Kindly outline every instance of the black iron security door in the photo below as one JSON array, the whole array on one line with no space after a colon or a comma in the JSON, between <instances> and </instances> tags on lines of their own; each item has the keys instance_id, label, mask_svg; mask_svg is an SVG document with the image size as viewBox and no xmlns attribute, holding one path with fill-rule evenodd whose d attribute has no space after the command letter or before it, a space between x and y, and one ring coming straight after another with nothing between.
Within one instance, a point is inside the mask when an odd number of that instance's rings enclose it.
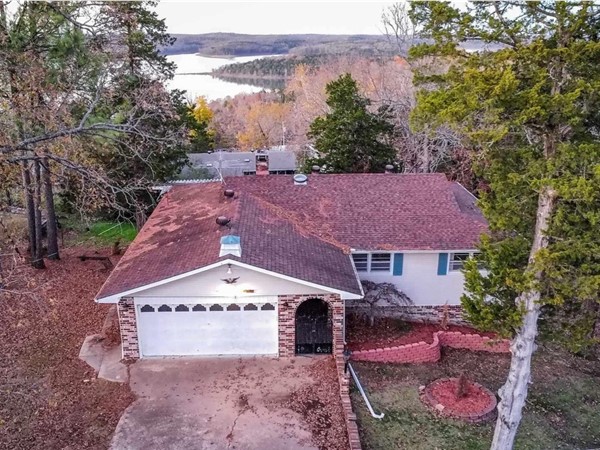
<instances>
[{"instance_id":1,"label":"black iron security door","mask_svg":"<svg viewBox=\"0 0 600 450\"><path fill-rule=\"evenodd\" d=\"M296 312L296 354L328 354L332 353L333 342L332 335L332 323L331 312L329 306L325 301L316 298L307 300L300 305Z\"/></svg>"}]
</instances>

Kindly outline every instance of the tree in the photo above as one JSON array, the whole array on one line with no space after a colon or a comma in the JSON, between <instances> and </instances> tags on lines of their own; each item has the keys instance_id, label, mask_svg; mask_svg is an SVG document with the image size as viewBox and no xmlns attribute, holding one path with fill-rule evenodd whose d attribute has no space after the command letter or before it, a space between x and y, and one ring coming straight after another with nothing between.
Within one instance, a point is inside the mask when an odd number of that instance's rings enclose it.
<instances>
[{"instance_id":1,"label":"tree","mask_svg":"<svg viewBox=\"0 0 600 450\"><path fill-rule=\"evenodd\" d=\"M468 136L479 152L479 171L490 188L481 192L480 204L489 222L490 233L481 242L482 260L488 271L484 274L478 272L475 260L467 263L464 305L469 320L484 328L491 328L513 335L511 365L506 382L499 392L498 418L492 444L492 450L511 449L519 426L531 376L531 359L536 346L539 317L550 308L564 310L566 306L598 303L600 263L598 257L599 235L591 231L598 223L598 192L600 173L600 144L598 140L600 76L600 6L591 2L471 2L463 11L441 2L414 3L410 14L423 33L431 37L434 42L413 47L410 54L415 58L427 57L451 65L446 73L422 74L417 79L425 88L420 91L414 119L417 124L452 123ZM466 54L456 45L468 37L480 38L487 43L501 44L500 50Z\"/></svg>"},{"instance_id":2,"label":"tree","mask_svg":"<svg viewBox=\"0 0 600 450\"><path fill-rule=\"evenodd\" d=\"M153 176L177 171L185 156L177 158L187 130L176 110L181 97L173 98L164 87L164 82L172 72L172 68L158 52L157 47L172 41L164 31L164 24L154 13L141 11L148 4L95 4L83 2L61 3L23 2L9 13L0 0L0 163L21 166L22 188L27 208L32 262L42 264L41 223L37 216L44 193L50 253L57 256L55 221L50 219L54 210L52 186L59 182L78 186L78 204L87 209L109 206L124 215L138 210L140 199L147 195Z\"/></svg>"},{"instance_id":3,"label":"tree","mask_svg":"<svg viewBox=\"0 0 600 450\"><path fill-rule=\"evenodd\" d=\"M269 102L267 103L255 103L251 105L245 116L245 125L243 129L238 132L237 139L239 147L244 150L262 149L285 144L286 140L286 123L289 112L289 104L278 102Z\"/></svg>"},{"instance_id":4,"label":"tree","mask_svg":"<svg viewBox=\"0 0 600 450\"><path fill-rule=\"evenodd\" d=\"M401 291L399 291L395 285L391 283L377 283L366 280L361 281L365 295L361 301L369 304L369 323L372 328L374 325L376 311L383 301L390 305L399 305L404 306L413 304L412 300L407 295Z\"/></svg>"},{"instance_id":5,"label":"tree","mask_svg":"<svg viewBox=\"0 0 600 450\"><path fill-rule=\"evenodd\" d=\"M319 156L307 160L306 167L316 164L322 166L329 172L343 173L362 172L383 172L385 165L393 163L395 159L395 152L390 142L394 132L394 128L390 121L390 111L384 105L374 113L369 111L370 100L360 95L357 84L350 74L345 74L336 80L329 83L325 89L328 96L327 103L331 110L326 116L316 118L310 127L309 136L314 139Z\"/></svg>"},{"instance_id":6,"label":"tree","mask_svg":"<svg viewBox=\"0 0 600 450\"><path fill-rule=\"evenodd\" d=\"M395 47L399 55L406 57L410 46L414 43L415 27L413 22L410 17L406 3L394 3L386 8L382 14L382 22L385 34L390 44Z\"/></svg>"},{"instance_id":7,"label":"tree","mask_svg":"<svg viewBox=\"0 0 600 450\"><path fill-rule=\"evenodd\" d=\"M212 127L214 113L209 106L205 97L199 96L193 106L188 107L187 111L180 113L184 117L190 131L189 138L190 143L189 152L194 153L206 152L210 150L214 149L214 143L215 131Z\"/></svg>"}]
</instances>

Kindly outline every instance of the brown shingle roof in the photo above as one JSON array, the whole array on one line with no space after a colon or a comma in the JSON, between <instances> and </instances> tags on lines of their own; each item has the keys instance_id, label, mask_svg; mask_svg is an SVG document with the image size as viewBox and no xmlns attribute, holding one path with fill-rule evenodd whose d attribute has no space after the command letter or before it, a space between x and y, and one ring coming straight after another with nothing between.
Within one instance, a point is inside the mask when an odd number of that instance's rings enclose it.
<instances>
[{"instance_id":1,"label":"brown shingle roof","mask_svg":"<svg viewBox=\"0 0 600 450\"><path fill-rule=\"evenodd\" d=\"M242 254L241 261L274 272L348 292L360 293L360 288L348 254L350 250L453 250L474 248L480 234L486 230L486 223L474 203L474 198L459 185L448 181L443 174L414 175L374 174L354 174L326 175L310 175L306 186L295 186L291 176L241 177L226 178L224 183L207 183L176 186L165 196L96 297L103 298L194 270L232 256L219 257L220 237L230 232L227 228L218 226L215 221L217 215L232 217L232 233L241 236ZM234 199L228 199L222 194L225 187L236 192Z\"/></svg>"}]
</instances>

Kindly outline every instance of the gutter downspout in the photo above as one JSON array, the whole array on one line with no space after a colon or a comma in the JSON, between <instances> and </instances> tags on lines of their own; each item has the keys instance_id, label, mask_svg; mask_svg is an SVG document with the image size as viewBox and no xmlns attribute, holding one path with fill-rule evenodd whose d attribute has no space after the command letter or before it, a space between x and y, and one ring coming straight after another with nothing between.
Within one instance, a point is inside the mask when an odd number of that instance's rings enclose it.
<instances>
[{"instance_id":1,"label":"gutter downspout","mask_svg":"<svg viewBox=\"0 0 600 450\"><path fill-rule=\"evenodd\" d=\"M376 414L370 402L367 397L361 384L353 368L349 362L348 367L355 383L357 386L363 398L370 413L373 417L377 419L381 419L384 417L384 413Z\"/></svg>"}]
</instances>

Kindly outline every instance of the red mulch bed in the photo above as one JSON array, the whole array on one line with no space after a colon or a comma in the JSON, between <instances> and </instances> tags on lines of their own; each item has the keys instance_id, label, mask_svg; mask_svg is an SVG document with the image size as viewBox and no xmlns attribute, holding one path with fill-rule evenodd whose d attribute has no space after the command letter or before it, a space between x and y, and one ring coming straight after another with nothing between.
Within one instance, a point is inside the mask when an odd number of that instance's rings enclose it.
<instances>
[{"instance_id":1,"label":"red mulch bed","mask_svg":"<svg viewBox=\"0 0 600 450\"><path fill-rule=\"evenodd\" d=\"M465 397L458 398L456 394L458 384L456 379L449 379L432 386L429 392L437 404L441 404L445 407L444 411L453 414L461 415L475 414L485 410L493 403L493 399L489 395L487 391L481 387L470 382L467 383L467 392Z\"/></svg>"},{"instance_id":2,"label":"red mulch bed","mask_svg":"<svg viewBox=\"0 0 600 450\"><path fill-rule=\"evenodd\" d=\"M411 344L420 342L433 343L433 333L443 330L439 325L407 322L399 319L389 318L377 318L373 327L371 327L366 319L356 316L349 316L347 321L346 330L346 341L350 350L356 351ZM495 337L494 333L481 332L469 327L449 325L444 331L457 332L468 334L476 333L484 336Z\"/></svg>"},{"instance_id":3,"label":"red mulch bed","mask_svg":"<svg viewBox=\"0 0 600 450\"><path fill-rule=\"evenodd\" d=\"M121 414L134 398L128 385L94 379L94 370L78 358L80 347L86 335L99 332L110 305L95 304L93 298L109 274L100 261L81 261L76 257L83 254L91 255L98 251L100 255L110 255L110 250L85 247L62 249L61 261L46 261L46 270L35 270L23 262L8 292L0 292L2 311L0 315L0 415L0 448L17 450L24 449L106 449ZM114 264L119 257L111 257Z\"/></svg>"}]
</instances>

